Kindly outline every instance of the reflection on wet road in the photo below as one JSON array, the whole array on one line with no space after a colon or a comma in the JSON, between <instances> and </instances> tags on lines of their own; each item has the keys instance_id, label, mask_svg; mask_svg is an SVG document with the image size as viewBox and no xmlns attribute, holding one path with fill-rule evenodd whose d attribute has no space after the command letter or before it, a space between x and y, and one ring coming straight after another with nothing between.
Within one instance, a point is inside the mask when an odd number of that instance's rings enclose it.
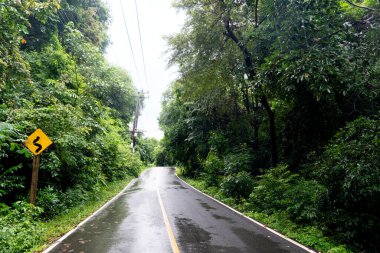
<instances>
[{"instance_id":1,"label":"reflection on wet road","mask_svg":"<svg viewBox=\"0 0 380 253\"><path fill-rule=\"evenodd\" d=\"M303 252L307 251L289 242L241 216L194 190L183 183L174 175L174 168L153 168L144 172L136 183L123 193L119 198L65 239L50 252L79 252L83 253L110 252L174 252L173 244L170 240L170 229L173 234L172 238L181 252L227 252L278 253ZM165 224L164 218L165 214L167 219ZM159 197L162 201L160 205Z\"/></svg>"}]
</instances>

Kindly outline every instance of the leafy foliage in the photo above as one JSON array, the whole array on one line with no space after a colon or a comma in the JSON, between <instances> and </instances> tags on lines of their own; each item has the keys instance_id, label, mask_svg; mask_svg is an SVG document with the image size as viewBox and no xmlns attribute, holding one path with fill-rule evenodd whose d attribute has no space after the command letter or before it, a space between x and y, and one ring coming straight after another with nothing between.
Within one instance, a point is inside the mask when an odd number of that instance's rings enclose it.
<instances>
[{"instance_id":1,"label":"leafy foliage","mask_svg":"<svg viewBox=\"0 0 380 253\"><path fill-rule=\"evenodd\" d=\"M321 196L326 195L326 189L321 185L314 181L302 179L299 175L291 173L286 166L282 165L269 171L260 177L250 196L251 201L256 209L271 214L281 211L286 211L292 219L303 222L317 221L320 217L319 209L321 204Z\"/></svg>"},{"instance_id":2,"label":"leafy foliage","mask_svg":"<svg viewBox=\"0 0 380 253\"><path fill-rule=\"evenodd\" d=\"M211 151L208 155L204 163L204 166L205 172L203 176L208 185L213 186L218 185L220 176L224 167L224 163L223 162L218 156L216 153Z\"/></svg>"},{"instance_id":3,"label":"leafy foliage","mask_svg":"<svg viewBox=\"0 0 380 253\"><path fill-rule=\"evenodd\" d=\"M253 180L249 174L250 173L244 172L246 171L242 171L235 174L229 175L224 178L221 184L221 188L224 193L227 196L238 198L247 198L250 194L252 190L253 186Z\"/></svg>"},{"instance_id":4,"label":"leafy foliage","mask_svg":"<svg viewBox=\"0 0 380 253\"><path fill-rule=\"evenodd\" d=\"M379 238L377 231L377 225L380 221L380 217L376 209L380 206L379 194L380 190L380 121L377 119L359 118L346 126L345 128L338 132L319 158L313 165L315 176L327 189L327 194L324 199L325 203L324 211L326 222L337 235L347 240L362 240L376 252L376 243Z\"/></svg>"},{"instance_id":5,"label":"leafy foliage","mask_svg":"<svg viewBox=\"0 0 380 253\"><path fill-rule=\"evenodd\" d=\"M0 78L0 201L1 211L0 252L25 252L31 250L44 230L40 219L48 220L96 197L96 193L106 185L114 181L136 176L144 165L140 156L130 151L130 134L127 129L134 110L136 91L129 76L124 70L110 65L106 62L103 52L107 43L106 29L108 24L108 12L101 1L37 1L33 0L19 1L0 1ZM28 196L32 154L23 146L23 140L37 128L41 128L52 140L53 144L42 154L38 185L37 208L24 203Z\"/></svg>"},{"instance_id":6,"label":"leafy foliage","mask_svg":"<svg viewBox=\"0 0 380 253\"><path fill-rule=\"evenodd\" d=\"M321 226L324 233L352 246L358 251L378 252L379 232L373 227L379 223L378 217L373 211L379 209L378 186L379 149L377 144L380 90L379 60L380 6L378 1L253 1L177 0L175 5L186 12L188 19L180 32L168 37L170 57L169 64L178 66L180 76L171 86L164 97L160 123L165 135L162 143L166 157L184 168L184 175L204 180L207 186L228 197L227 203L244 202L255 211L273 215L284 215L295 223ZM337 247L330 252L346 251Z\"/></svg>"},{"instance_id":7,"label":"leafy foliage","mask_svg":"<svg viewBox=\"0 0 380 253\"><path fill-rule=\"evenodd\" d=\"M140 136L137 141L136 151L140 154L141 161L146 165L155 164L158 150L157 149L159 145L159 142L154 138L144 138Z\"/></svg>"},{"instance_id":8,"label":"leafy foliage","mask_svg":"<svg viewBox=\"0 0 380 253\"><path fill-rule=\"evenodd\" d=\"M0 252L13 252L11 253L20 252L25 252L34 247L38 239L38 237L42 235L43 231L43 228L41 224L33 221L42 213L42 209L27 203L19 201L13 204L13 209L2 210L2 213L0 217L0 224L2 228L0 231Z\"/></svg>"}]
</instances>

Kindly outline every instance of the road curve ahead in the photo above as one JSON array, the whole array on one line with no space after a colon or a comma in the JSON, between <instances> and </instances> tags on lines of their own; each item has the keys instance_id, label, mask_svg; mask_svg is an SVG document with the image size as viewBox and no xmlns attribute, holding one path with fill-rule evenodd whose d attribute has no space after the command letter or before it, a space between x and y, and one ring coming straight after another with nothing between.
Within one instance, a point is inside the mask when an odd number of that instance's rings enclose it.
<instances>
[{"instance_id":1,"label":"road curve ahead","mask_svg":"<svg viewBox=\"0 0 380 253\"><path fill-rule=\"evenodd\" d=\"M86 253L119 252L156 253L165 252L203 252L207 253L218 252L232 253L237 252L262 253L275 253L308 252L308 251L288 241L227 208L188 186L177 178L173 168L156 167L145 171L135 183L121 194L116 200L63 240L48 252L75 252Z\"/></svg>"}]
</instances>

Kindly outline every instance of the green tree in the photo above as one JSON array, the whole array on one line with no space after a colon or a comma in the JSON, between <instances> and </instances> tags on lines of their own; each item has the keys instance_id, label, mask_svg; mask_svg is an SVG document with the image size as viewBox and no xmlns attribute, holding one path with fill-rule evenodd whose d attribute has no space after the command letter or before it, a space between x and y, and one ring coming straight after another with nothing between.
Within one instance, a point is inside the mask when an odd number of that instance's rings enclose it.
<instances>
[{"instance_id":1,"label":"green tree","mask_svg":"<svg viewBox=\"0 0 380 253\"><path fill-rule=\"evenodd\" d=\"M163 147L170 158L184 167L189 175L201 178L213 187L219 187L223 193L238 199L247 197L252 189L254 193L249 201L265 212L283 212L298 223L320 223L344 241L363 249L373 251L373 246L364 241L365 234L372 234L375 242L378 235L371 226L359 226L369 220L371 224L376 224L377 217L356 206L352 198L351 186L367 181L376 185L376 169L371 169L378 161L376 156L361 162L358 154L370 146L377 151L369 137L363 138L353 135L354 145L350 139L334 137L333 144L339 140L338 153L330 141L346 124L348 128L368 129L355 120L361 117L379 118L379 61L380 7L378 1L280 1L178 0L175 5L186 11L188 18L182 30L168 38L171 56L169 64L178 66L180 75L170 88L164 98L160 124L164 132ZM372 210L377 209L376 186L363 188ZM276 169L265 171L278 162L289 164L278 168L288 168L277 175ZM354 153L351 161L348 154L351 148ZM359 210L355 215L351 213L352 209ZM310 168L319 173L316 177ZM353 148L357 142L359 150ZM257 182L250 177L256 177Z\"/></svg>"}]
</instances>

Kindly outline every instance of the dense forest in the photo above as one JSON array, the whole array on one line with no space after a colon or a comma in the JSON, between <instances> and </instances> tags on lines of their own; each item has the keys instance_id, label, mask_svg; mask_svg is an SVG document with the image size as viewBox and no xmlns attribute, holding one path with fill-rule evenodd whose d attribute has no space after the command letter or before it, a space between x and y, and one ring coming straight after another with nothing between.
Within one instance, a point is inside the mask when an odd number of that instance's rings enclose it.
<instances>
[{"instance_id":1,"label":"dense forest","mask_svg":"<svg viewBox=\"0 0 380 253\"><path fill-rule=\"evenodd\" d=\"M180 32L167 38L169 44L170 64L178 67L179 76L163 97L163 110L160 117L160 125L165 135L160 144L155 140L138 135L136 152L132 154L130 126L138 94L127 72L108 63L104 56L108 43L107 30L110 20L109 11L102 0L0 0L0 252L28 252L42 250L51 239L43 237L50 233L49 222L77 208L84 209L88 202L99 199L106 186L138 175L142 168L155 162L159 165L179 165L184 177L218 198L321 252L380 252L380 16L380 2L376 0L177 0L174 5L187 13L187 21ZM53 145L42 153L36 206L28 204L33 156L22 143L36 128L40 128L53 140Z\"/></svg>"},{"instance_id":2,"label":"dense forest","mask_svg":"<svg viewBox=\"0 0 380 253\"><path fill-rule=\"evenodd\" d=\"M110 18L108 10L101 0L22 0L0 0L0 193L0 252L24 252L29 251L38 244L39 236L44 232L41 223L65 212L91 198L96 198L101 188L111 182L138 175L143 166L153 162L152 155L156 141L139 136L138 140L139 146L136 153L132 154L130 133L128 125L132 119L138 93L131 80L130 76L122 69L112 66L105 60L104 53L108 43L107 28ZM39 173L37 206L28 205L32 162L32 154L24 147L23 142L36 128L41 128L54 142L41 156L41 164Z\"/></svg>"},{"instance_id":3,"label":"dense forest","mask_svg":"<svg viewBox=\"0 0 380 253\"><path fill-rule=\"evenodd\" d=\"M316 241L308 241L306 229L302 230L303 243L325 252L380 252L380 113L380 2L376 0L268 0L177 0L175 6L187 13L187 21L180 32L168 38L170 58L170 65L178 66L180 75L164 96L160 124L165 134L159 159L160 164L177 164L182 167L184 175L204 183L205 189L250 213L256 212L265 217L283 218L296 226L314 228L343 246L330 250Z\"/></svg>"}]
</instances>

